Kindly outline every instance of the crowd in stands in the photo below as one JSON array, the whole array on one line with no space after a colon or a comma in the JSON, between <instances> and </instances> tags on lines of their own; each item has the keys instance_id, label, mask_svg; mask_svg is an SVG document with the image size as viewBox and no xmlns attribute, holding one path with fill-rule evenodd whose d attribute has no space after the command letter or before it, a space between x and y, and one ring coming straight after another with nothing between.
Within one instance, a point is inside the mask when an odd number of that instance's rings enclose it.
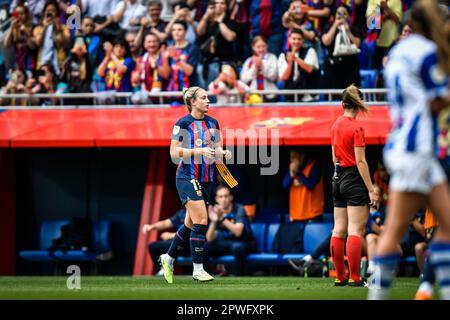
<instances>
[{"instance_id":1,"label":"crowd in stands","mask_svg":"<svg viewBox=\"0 0 450 320\"><path fill-rule=\"evenodd\" d=\"M408 18L408 11L413 1L388 0L185 0L36 0L32 1L14 0L10 6L11 22L2 39L4 49L11 49L12 55L4 57L5 65L11 68L2 84L2 93L37 93L132 92L130 103L158 103L162 101L148 96L148 92L177 91L196 85L210 89L221 103L242 102L249 90L343 88L352 83L360 85L360 69L372 69L382 71L384 58L389 49L398 40L402 23ZM23 105L29 103L26 99L3 99L2 104ZM70 13L75 11L70 5L79 6L81 15L79 25ZM63 101L67 104L91 104L92 100L73 100ZM266 95L260 100L269 101L280 101L280 96ZM181 98L165 98L164 103L181 104ZM301 101L315 101L319 96L304 94ZM33 102L43 105L53 103L48 98ZM286 96L285 101L291 101L292 97Z\"/></svg>"}]
</instances>

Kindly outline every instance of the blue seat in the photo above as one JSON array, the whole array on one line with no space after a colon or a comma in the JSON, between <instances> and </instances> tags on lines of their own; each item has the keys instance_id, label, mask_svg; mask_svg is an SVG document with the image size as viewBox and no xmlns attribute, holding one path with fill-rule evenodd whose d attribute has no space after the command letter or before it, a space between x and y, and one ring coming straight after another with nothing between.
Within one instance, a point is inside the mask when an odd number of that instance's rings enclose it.
<instances>
[{"instance_id":1,"label":"blue seat","mask_svg":"<svg viewBox=\"0 0 450 320\"><path fill-rule=\"evenodd\" d=\"M48 252L48 248L52 245L52 240L61 236L60 227L70 222L67 220L54 220L52 221L44 221L41 226L40 235L40 243L39 250L26 250L19 252L19 256L28 261L52 261L56 260L75 261L96 261L101 257L101 260L106 260L111 257L107 255L101 256L102 254L107 254L111 252L111 222L103 220L95 220L92 224L92 240L90 250L69 250L66 252L56 251L51 254Z\"/></svg>"},{"instance_id":2,"label":"blue seat","mask_svg":"<svg viewBox=\"0 0 450 320\"><path fill-rule=\"evenodd\" d=\"M266 245L266 252L271 253L273 253L273 244L275 237L280 225L279 223L270 223L267 228Z\"/></svg>"},{"instance_id":3,"label":"blue seat","mask_svg":"<svg viewBox=\"0 0 450 320\"><path fill-rule=\"evenodd\" d=\"M364 88L376 88L377 69L361 69L360 71L361 83L361 87Z\"/></svg>"},{"instance_id":4,"label":"blue seat","mask_svg":"<svg viewBox=\"0 0 450 320\"><path fill-rule=\"evenodd\" d=\"M333 223L327 222L321 222L319 223L309 223L305 226L304 235L304 253L309 254L315 250L319 244L327 238L330 234L333 228Z\"/></svg>"},{"instance_id":5,"label":"blue seat","mask_svg":"<svg viewBox=\"0 0 450 320\"><path fill-rule=\"evenodd\" d=\"M52 240L61 236L61 232L60 228L64 225L69 223L69 220L57 220L55 221L44 221L41 226L40 235L40 243L39 250L25 250L19 252L19 256L26 260L31 261L53 261L54 259L49 253L47 249L52 245Z\"/></svg>"},{"instance_id":6,"label":"blue seat","mask_svg":"<svg viewBox=\"0 0 450 320\"><path fill-rule=\"evenodd\" d=\"M265 251L266 246L265 242L266 234L266 224L264 223L252 223L251 226L252 230L255 240L256 244L257 252L261 253Z\"/></svg>"}]
</instances>

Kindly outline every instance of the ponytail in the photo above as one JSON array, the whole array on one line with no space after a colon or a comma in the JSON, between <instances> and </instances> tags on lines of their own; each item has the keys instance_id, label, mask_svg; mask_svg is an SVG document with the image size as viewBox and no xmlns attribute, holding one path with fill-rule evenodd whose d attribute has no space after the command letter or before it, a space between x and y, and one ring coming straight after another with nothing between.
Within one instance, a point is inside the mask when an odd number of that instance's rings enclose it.
<instances>
[{"instance_id":1,"label":"ponytail","mask_svg":"<svg viewBox=\"0 0 450 320\"><path fill-rule=\"evenodd\" d=\"M353 84L344 89L344 90L342 94L342 102L345 110L346 109L351 109L364 112L367 113L368 109L363 100L362 94L359 88L358 88Z\"/></svg>"},{"instance_id":2,"label":"ponytail","mask_svg":"<svg viewBox=\"0 0 450 320\"><path fill-rule=\"evenodd\" d=\"M192 110L192 100L195 99L197 91L202 88L198 87L191 87L189 88L184 88L182 92L183 100L187 107L190 113Z\"/></svg>"}]
</instances>

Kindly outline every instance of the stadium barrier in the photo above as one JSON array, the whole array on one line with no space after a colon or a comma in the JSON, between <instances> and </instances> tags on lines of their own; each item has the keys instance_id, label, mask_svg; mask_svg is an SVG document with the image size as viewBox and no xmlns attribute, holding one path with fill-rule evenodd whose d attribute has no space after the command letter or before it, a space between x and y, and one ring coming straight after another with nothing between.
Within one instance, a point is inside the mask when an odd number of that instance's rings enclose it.
<instances>
[{"instance_id":1,"label":"stadium barrier","mask_svg":"<svg viewBox=\"0 0 450 320\"><path fill-rule=\"evenodd\" d=\"M129 92L125 92L103 91L105 92L85 93L21 94L0 94L0 100L7 99L22 99L26 100L26 105L8 106L3 106L2 109L12 109L49 108L53 107L75 109L79 108L106 107L135 108L135 107L158 108L169 108L175 105L167 102L171 99L178 99L182 97L182 91L172 92L156 92L148 93L148 97L160 103L153 103L137 104L132 102L132 98L135 93ZM340 96L343 89L316 89L312 90L256 90L248 92L244 95L248 97L255 95L260 97L266 95L276 95L282 100L287 96L294 96L294 102L276 102L277 105L304 106L315 106L335 104L340 104L340 101L334 100L336 96ZM386 89L361 89L365 100L369 105L374 104L387 104ZM244 103L230 103L225 106L238 107L253 105L262 106L273 106L275 102L267 103L261 102L260 99L249 99ZM90 99L92 103L87 105L75 104L67 104L67 99ZM298 98L303 95L311 95L318 98L313 101L303 102ZM33 104L34 99L48 99L45 106ZM227 96L241 95L237 93L232 93ZM208 92L209 95L214 96L214 92Z\"/></svg>"}]
</instances>

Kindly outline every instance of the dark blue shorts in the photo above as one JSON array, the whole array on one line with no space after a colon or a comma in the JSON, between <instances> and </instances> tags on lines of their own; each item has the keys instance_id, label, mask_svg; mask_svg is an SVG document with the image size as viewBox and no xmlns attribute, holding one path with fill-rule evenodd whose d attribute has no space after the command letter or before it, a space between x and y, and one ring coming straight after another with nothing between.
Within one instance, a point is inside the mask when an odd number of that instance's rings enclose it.
<instances>
[{"instance_id":1,"label":"dark blue shorts","mask_svg":"<svg viewBox=\"0 0 450 320\"><path fill-rule=\"evenodd\" d=\"M209 182L204 183L199 181L195 179L177 178L176 181L176 187L181 201L183 206L189 201L191 200L195 201L200 200L204 200L206 205L210 204L212 193L213 183Z\"/></svg>"}]
</instances>

